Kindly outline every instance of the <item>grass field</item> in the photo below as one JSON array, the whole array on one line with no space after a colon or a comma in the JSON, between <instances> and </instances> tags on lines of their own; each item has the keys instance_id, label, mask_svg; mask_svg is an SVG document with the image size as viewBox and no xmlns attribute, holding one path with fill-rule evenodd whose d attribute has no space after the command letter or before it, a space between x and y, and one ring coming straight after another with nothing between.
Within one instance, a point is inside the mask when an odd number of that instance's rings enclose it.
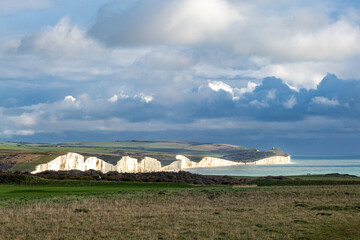
<instances>
[{"instance_id":1,"label":"grass field","mask_svg":"<svg viewBox=\"0 0 360 240\"><path fill-rule=\"evenodd\" d=\"M151 190L171 189L173 190L187 188L194 188L194 186L181 183L148 183L132 182L128 183L112 182L75 181L67 180L58 181L54 180L48 180L40 183L24 184L4 184L0 185L0 206L9 206L15 203L17 204L35 200L43 199L61 196L78 195L92 195L114 193L119 193L136 191Z\"/></svg>"},{"instance_id":2,"label":"grass field","mask_svg":"<svg viewBox=\"0 0 360 240\"><path fill-rule=\"evenodd\" d=\"M0 239L360 239L360 184L342 185L340 179L327 177L328 180L335 181L339 185L278 186L270 185L261 187L256 185L224 186L195 186L179 183L133 183L93 181L65 181L47 180L22 184L0 185Z\"/></svg>"}]
</instances>

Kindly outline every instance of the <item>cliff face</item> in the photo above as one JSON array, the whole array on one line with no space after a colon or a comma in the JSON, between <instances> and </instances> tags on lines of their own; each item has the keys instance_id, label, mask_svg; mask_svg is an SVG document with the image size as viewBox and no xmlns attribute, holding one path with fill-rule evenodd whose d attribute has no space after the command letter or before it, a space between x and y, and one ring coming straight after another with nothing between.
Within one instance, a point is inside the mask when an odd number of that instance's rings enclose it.
<instances>
[{"instance_id":1,"label":"cliff face","mask_svg":"<svg viewBox=\"0 0 360 240\"><path fill-rule=\"evenodd\" d=\"M177 155L176 158L177 159L180 161L181 161L181 169L191 168L206 167L211 167L226 166L241 165L245 163L236 162L222 159L218 158L210 157L205 157L199 162L194 162L182 155Z\"/></svg>"},{"instance_id":2,"label":"cliff face","mask_svg":"<svg viewBox=\"0 0 360 240\"><path fill-rule=\"evenodd\" d=\"M218 158L210 157L204 157L197 165L197 167L211 167L226 166L241 165L245 163L231 161Z\"/></svg>"},{"instance_id":3,"label":"cliff face","mask_svg":"<svg viewBox=\"0 0 360 240\"><path fill-rule=\"evenodd\" d=\"M291 163L291 157L289 156L272 156L274 157L270 157L259 160L252 163L246 163L249 164L265 165L268 164L286 164Z\"/></svg>"},{"instance_id":4,"label":"cliff face","mask_svg":"<svg viewBox=\"0 0 360 240\"><path fill-rule=\"evenodd\" d=\"M111 172L109 171L114 171L115 167L113 165L106 162L102 160L95 157L90 157L88 158L87 158L84 164L85 168L85 171L90 170L95 170L100 171L104 173Z\"/></svg>"},{"instance_id":5,"label":"cliff face","mask_svg":"<svg viewBox=\"0 0 360 240\"><path fill-rule=\"evenodd\" d=\"M61 171L74 170L74 169L78 170L85 171L85 165L84 158L82 155L75 153L68 153L68 154L60 156L56 158L50 162L45 164L43 164L36 166L36 170L31 173L36 173L45 171L49 170L56 171Z\"/></svg>"},{"instance_id":6,"label":"cliff face","mask_svg":"<svg viewBox=\"0 0 360 240\"><path fill-rule=\"evenodd\" d=\"M175 162L168 166L162 167L160 161L150 157L146 157L139 162L137 159L125 156L120 159L115 166L102 160L95 157L90 157L85 160L83 156L79 154L75 153L69 153L65 155L60 156L53 160L48 163L36 166L36 170L30 173L34 174L48 170L57 171L79 170L82 171L93 170L100 171L104 173L111 171L115 171L125 173L149 172L168 171L180 171L179 165L178 161Z\"/></svg>"},{"instance_id":7,"label":"cliff face","mask_svg":"<svg viewBox=\"0 0 360 240\"><path fill-rule=\"evenodd\" d=\"M162 167L162 171L166 171L177 172L181 170L182 169L181 166L181 161L176 161L167 166Z\"/></svg>"},{"instance_id":8,"label":"cliff face","mask_svg":"<svg viewBox=\"0 0 360 240\"><path fill-rule=\"evenodd\" d=\"M124 156L126 157L122 157L120 161L118 161L116 165L114 170L121 173L136 173L138 170L138 163L137 159L129 157L130 156Z\"/></svg>"},{"instance_id":9,"label":"cliff face","mask_svg":"<svg viewBox=\"0 0 360 240\"><path fill-rule=\"evenodd\" d=\"M90 157L85 160L82 155L75 153L69 153L58 157L48 163L36 166L36 170L30 173L34 174L48 170L57 171L79 170L82 171L93 170L100 171L104 173L111 171L115 171L123 173L151 172L166 171L176 171L185 170L189 168L214 167L225 166L244 165L244 163L231 161L218 158L209 157L205 157L199 162L194 162L182 155L176 155L176 161L167 166L161 166L161 162L154 158L145 157L139 163L137 159L125 156L120 159L115 166L95 157ZM245 164L256 164L260 165L269 164L286 164L291 162L290 156L275 156L248 163Z\"/></svg>"},{"instance_id":10,"label":"cliff face","mask_svg":"<svg viewBox=\"0 0 360 240\"><path fill-rule=\"evenodd\" d=\"M153 158L147 157L143 158L138 164L138 168L137 172L155 172L162 171L161 162Z\"/></svg>"},{"instance_id":11,"label":"cliff face","mask_svg":"<svg viewBox=\"0 0 360 240\"><path fill-rule=\"evenodd\" d=\"M182 155L178 155L177 154L176 159L180 161L181 169L187 168L191 168L196 167L196 165L197 163L192 161L186 157Z\"/></svg>"}]
</instances>

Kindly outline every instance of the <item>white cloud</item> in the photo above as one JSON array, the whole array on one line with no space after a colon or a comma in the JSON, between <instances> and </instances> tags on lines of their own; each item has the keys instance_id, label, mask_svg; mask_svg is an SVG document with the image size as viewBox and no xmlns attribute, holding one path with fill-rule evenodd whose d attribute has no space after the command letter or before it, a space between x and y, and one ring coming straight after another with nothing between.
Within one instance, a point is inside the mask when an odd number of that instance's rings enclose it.
<instances>
[{"instance_id":1,"label":"white cloud","mask_svg":"<svg viewBox=\"0 0 360 240\"><path fill-rule=\"evenodd\" d=\"M269 90L266 97L268 100L272 100L275 99L276 95L276 89L273 89Z\"/></svg>"},{"instance_id":2,"label":"white cloud","mask_svg":"<svg viewBox=\"0 0 360 240\"><path fill-rule=\"evenodd\" d=\"M64 102L70 103L74 103L76 100L76 98L70 95L65 97L64 98Z\"/></svg>"},{"instance_id":3,"label":"white cloud","mask_svg":"<svg viewBox=\"0 0 360 240\"><path fill-rule=\"evenodd\" d=\"M287 17L268 16L259 21L252 17L253 24L252 29L244 29L234 36L243 35L247 35L247 39L238 39L233 36L233 42L228 43L234 47L237 52L241 54L250 54L270 57L274 60L303 61L336 60L354 56L360 54L360 47L356 44L360 39L360 28L352 23L342 20L332 23L330 21L315 29L303 29L299 26L288 24L282 24L287 21L291 23L292 20Z\"/></svg>"},{"instance_id":4,"label":"white cloud","mask_svg":"<svg viewBox=\"0 0 360 240\"><path fill-rule=\"evenodd\" d=\"M267 102L263 101L256 100L252 100L249 104L255 106L259 108L262 108L269 107L269 104Z\"/></svg>"},{"instance_id":5,"label":"white cloud","mask_svg":"<svg viewBox=\"0 0 360 240\"><path fill-rule=\"evenodd\" d=\"M318 104L330 106L335 107L333 106L338 106L341 104L337 101L339 100L333 99L329 99L325 97L318 96L313 98L312 99L312 103L314 104Z\"/></svg>"},{"instance_id":6,"label":"white cloud","mask_svg":"<svg viewBox=\"0 0 360 240\"><path fill-rule=\"evenodd\" d=\"M305 61L340 59L360 54L360 30L353 17L342 17L334 20L330 13L334 10L323 4L302 4L298 1L280 1L270 4L263 1L239 2L220 0L199 0L195 1L189 0L174 0L170 1L161 1L154 4L147 4L140 2L129 14L101 11L96 23L90 32L94 35L108 43L116 45L132 44L196 44L209 43L232 48L240 54L278 59ZM343 14L354 15L352 11ZM109 25L114 24L115 28Z\"/></svg>"},{"instance_id":7,"label":"white cloud","mask_svg":"<svg viewBox=\"0 0 360 240\"><path fill-rule=\"evenodd\" d=\"M168 0L149 3L147 2L140 2L129 13L120 12L116 15L111 11L107 12L105 7L100 11L97 22L90 32L112 45L127 44L131 45L136 44L194 44L215 36L232 24L235 21L242 21L243 17L232 6L228 1L222 0L180 0ZM113 29L109 24L113 24L117 27ZM113 3L116 5L120 3Z\"/></svg>"},{"instance_id":8,"label":"white cloud","mask_svg":"<svg viewBox=\"0 0 360 240\"><path fill-rule=\"evenodd\" d=\"M130 97L122 91L118 94L114 94L112 97L108 98L108 100L106 101L113 103L117 102L120 99L126 99Z\"/></svg>"},{"instance_id":9,"label":"white cloud","mask_svg":"<svg viewBox=\"0 0 360 240\"><path fill-rule=\"evenodd\" d=\"M296 98L293 94L287 101L283 103L284 107L288 109L292 109L297 103L297 102Z\"/></svg>"},{"instance_id":10,"label":"white cloud","mask_svg":"<svg viewBox=\"0 0 360 240\"><path fill-rule=\"evenodd\" d=\"M35 131L31 130L5 130L1 133L4 135L10 137L8 136L18 135L25 136L34 135L35 133Z\"/></svg>"},{"instance_id":11,"label":"white cloud","mask_svg":"<svg viewBox=\"0 0 360 240\"><path fill-rule=\"evenodd\" d=\"M258 85L259 84L250 81L247 83L247 87L242 88L238 89L236 87L235 91L240 95L242 95L246 93L252 93Z\"/></svg>"},{"instance_id":12,"label":"white cloud","mask_svg":"<svg viewBox=\"0 0 360 240\"><path fill-rule=\"evenodd\" d=\"M83 55L92 56L98 56L105 51L99 43L86 36L86 32L75 25L72 24L69 16L65 16L53 27L48 26L41 31L27 35L26 37L22 39L18 48L20 52L31 53L31 52L43 54L44 56L54 58L73 57L77 58Z\"/></svg>"},{"instance_id":13,"label":"white cloud","mask_svg":"<svg viewBox=\"0 0 360 240\"><path fill-rule=\"evenodd\" d=\"M125 94L124 91L122 91L118 94L114 94L112 97L108 98L108 100L106 101L114 103L121 99L125 99L129 98L129 95Z\"/></svg>"},{"instance_id":14,"label":"white cloud","mask_svg":"<svg viewBox=\"0 0 360 240\"><path fill-rule=\"evenodd\" d=\"M222 0L187 0L183 1L177 1L173 6L174 11L170 16L169 20L164 27L165 36L169 37L169 40L178 43L196 43L200 41L204 41L206 37L211 37L215 34L217 34L228 27L235 21L243 21L243 17L226 1Z\"/></svg>"},{"instance_id":15,"label":"white cloud","mask_svg":"<svg viewBox=\"0 0 360 240\"><path fill-rule=\"evenodd\" d=\"M113 96L108 99L108 101L114 103L118 101L118 95L114 94Z\"/></svg>"},{"instance_id":16,"label":"white cloud","mask_svg":"<svg viewBox=\"0 0 360 240\"><path fill-rule=\"evenodd\" d=\"M293 63L271 64L264 66L259 69L249 70L244 72L243 76L247 77L264 78L269 76L273 76L279 78L283 80L288 84L294 85L293 89L294 88L308 88L306 89L315 88L318 84L327 74L331 70L336 70L335 64L330 63L308 62L297 62Z\"/></svg>"},{"instance_id":17,"label":"white cloud","mask_svg":"<svg viewBox=\"0 0 360 240\"><path fill-rule=\"evenodd\" d=\"M229 93L233 96L234 94L232 87L225 83L221 81L209 81L208 84L209 88L210 88L214 91L218 92L218 91L222 90Z\"/></svg>"},{"instance_id":18,"label":"white cloud","mask_svg":"<svg viewBox=\"0 0 360 240\"><path fill-rule=\"evenodd\" d=\"M148 95L143 93L139 93L139 94L134 95L134 99L138 98L142 100L140 101L146 102L144 103L149 103L153 101L154 98L153 95Z\"/></svg>"},{"instance_id":19,"label":"white cloud","mask_svg":"<svg viewBox=\"0 0 360 240\"><path fill-rule=\"evenodd\" d=\"M239 100L245 93L249 93L253 92L258 84L255 83L250 81L248 82L246 87L242 88L234 88L227 84L221 81L208 81L208 87L214 91L217 92L221 90L222 90L231 94L233 100Z\"/></svg>"},{"instance_id":20,"label":"white cloud","mask_svg":"<svg viewBox=\"0 0 360 240\"><path fill-rule=\"evenodd\" d=\"M202 63L197 63L193 68L194 71L197 76L205 78L233 78L237 76L238 75L243 75L244 71L243 70L239 70L227 67L222 67L221 64L218 66L211 65Z\"/></svg>"},{"instance_id":21,"label":"white cloud","mask_svg":"<svg viewBox=\"0 0 360 240\"><path fill-rule=\"evenodd\" d=\"M172 0L147 3L141 1L134 3L133 8L115 13L111 10L114 5L110 4L99 12L97 22L90 31L91 35L113 46L166 46L170 48L186 47L190 48L186 56L156 58L152 56L153 65L171 71L172 66L184 66L190 68L190 64L194 64L193 69L197 75L207 78L232 77L236 76L260 79L269 76L274 76L282 79L296 88L315 88L322 78L329 72L342 76L357 78L358 68L350 58L354 58L360 55L360 28L358 22L360 13L356 11L341 11L342 16L333 12L339 13L334 4L296 0L292 1L278 1L274 3L261 0L252 1L206 0L190 1ZM206 51L213 52L214 58L211 63L206 60ZM228 60L235 55L240 57L235 60ZM217 61L215 56L221 56ZM164 61L160 59L169 59Z\"/></svg>"},{"instance_id":22,"label":"white cloud","mask_svg":"<svg viewBox=\"0 0 360 240\"><path fill-rule=\"evenodd\" d=\"M85 30L72 23L69 16L65 16L54 26L48 26L38 31L28 33L27 35L19 39L12 39L0 45L0 61L6 62L0 66L2 77L17 78L19 77L34 78L45 75L58 77L62 79L79 80L86 80L93 79L100 76L109 76L129 74L130 68L138 58L144 56L150 52L150 48L108 48L104 46L96 40L88 36Z\"/></svg>"},{"instance_id":23,"label":"white cloud","mask_svg":"<svg viewBox=\"0 0 360 240\"><path fill-rule=\"evenodd\" d=\"M166 47L157 47L159 48L154 48L150 51L144 56L137 59L136 64L139 67L143 69L146 68L153 70L158 70L173 71L180 70L188 68L192 66L192 61L191 56L187 56L181 49L177 49Z\"/></svg>"},{"instance_id":24,"label":"white cloud","mask_svg":"<svg viewBox=\"0 0 360 240\"><path fill-rule=\"evenodd\" d=\"M19 116L9 117L9 121L10 119L15 125L20 126L30 127L36 125L38 121L36 114L37 113L24 113Z\"/></svg>"}]
</instances>

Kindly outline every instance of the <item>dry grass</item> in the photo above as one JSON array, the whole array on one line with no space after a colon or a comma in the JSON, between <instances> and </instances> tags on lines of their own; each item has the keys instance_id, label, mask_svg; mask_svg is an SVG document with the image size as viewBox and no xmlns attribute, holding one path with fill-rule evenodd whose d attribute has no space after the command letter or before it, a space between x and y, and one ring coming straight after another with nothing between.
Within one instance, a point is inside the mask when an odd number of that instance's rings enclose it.
<instances>
[{"instance_id":1,"label":"dry grass","mask_svg":"<svg viewBox=\"0 0 360 240\"><path fill-rule=\"evenodd\" d=\"M117 194L105 195L100 198L92 196L79 199L71 197L66 201L54 202L54 198L44 202L25 204L19 207L0 209L0 239L7 239L360 239L360 186L308 186L306 187L289 187L214 189L190 189L178 192L166 191L149 193Z\"/></svg>"}]
</instances>

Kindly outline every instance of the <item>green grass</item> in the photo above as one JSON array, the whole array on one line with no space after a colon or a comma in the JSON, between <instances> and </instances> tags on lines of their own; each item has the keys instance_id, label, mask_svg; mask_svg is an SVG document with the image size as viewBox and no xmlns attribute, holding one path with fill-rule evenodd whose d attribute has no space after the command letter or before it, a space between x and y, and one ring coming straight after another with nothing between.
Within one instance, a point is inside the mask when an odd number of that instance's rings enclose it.
<instances>
[{"instance_id":1,"label":"green grass","mask_svg":"<svg viewBox=\"0 0 360 240\"><path fill-rule=\"evenodd\" d=\"M61 151L85 152L94 153L110 153L117 150L141 152L152 152L171 153L191 155L203 155L215 157L220 157L224 155L222 151L232 151L240 149L245 149L244 147L219 144L206 144L181 141L116 141L112 142L84 142L62 143L0 143L0 149L29 150ZM221 146L222 150L218 151L218 146ZM56 147L61 144L61 148Z\"/></svg>"},{"instance_id":2,"label":"green grass","mask_svg":"<svg viewBox=\"0 0 360 240\"><path fill-rule=\"evenodd\" d=\"M136 183L132 182L126 183L98 183L98 184L75 181L68 181L62 184L48 185L0 185L0 200L7 200L15 198L28 199L42 197L50 197L66 195L75 195L107 193L114 193L126 191L158 190L159 189L175 189L192 188L193 186L187 184L179 183Z\"/></svg>"},{"instance_id":3,"label":"green grass","mask_svg":"<svg viewBox=\"0 0 360 240\"><path fill-rule=\"evenodd\" d=\"M41 147L37 147L17 146L0 146L0 149L13 150L19 150L38 151L52 151L71 152L80 152L99 153L111 153L115 150L111 148L105 148L85 147Z\"/></svg>"},{"instance_id":4,"label":"green grass","mask_svg":"<svg viewBox=\"0 0 360 240\"><path fill-rule=\"evenodd\" d=\"M16 198L28 199L40 197L49 197L67 195L100 194L98 193L114 193L128 191L157 190L160 189L176 189L199 188L208 188L211 186L198 186L182 183L152 182L148 183L140 182L120 182L100 181L78 180L51 180L35 177L31 177L26 181L21 183L5 184L0 184L0 201ZM319 175L320 176L312 176L312 180L307 176L301 176L293 177L294 180L255 179L251 182L251 186L259 186L255 189L261 188L269 190L275 187L292 187L321 186L350 185L360 185L360 178L355 178L327 177ZM233 186L215 186L215 188L226 190L233 189ZM246 184L244 187L239 186L239 189L253 189L255 188L246 188ZM297 178L303 179L301 181L295 180ZM241 179L245 177L237 177Z\"/></svg>"}]
</instances>

